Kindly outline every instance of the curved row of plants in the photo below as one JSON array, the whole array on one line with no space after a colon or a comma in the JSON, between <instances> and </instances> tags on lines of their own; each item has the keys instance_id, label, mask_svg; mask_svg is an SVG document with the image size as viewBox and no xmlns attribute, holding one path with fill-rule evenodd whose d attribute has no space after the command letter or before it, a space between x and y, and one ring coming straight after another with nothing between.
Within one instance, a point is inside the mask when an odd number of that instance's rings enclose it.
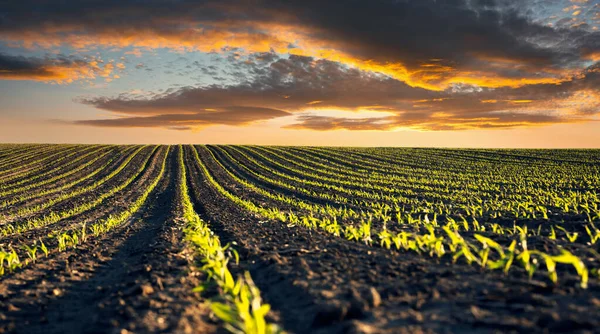
<instances>
[{"instance_id":1,"label":"curved row of plants","mask_svg":"<svg viewBox=\"0 0 600 334\"><path fill-rule=\"evenodd\" d=\"M90 210L99 206L107 199L127 187L143 173L157 148L157 146L148 154L137 168L121 182L98 194L89 193L117 175L121 173L133 158L124 161L120 167L107 176L91 185L62 195L49 201L30 208L21 209L21 211L27 210L27 213L37 212L54 204L85 193L89 194L88 198L78 203L74 206L70 206L63 210L59 211L52 211L39 217L22 220L4 224L0 226L0 236L7 236L13 234L19 234L23 232L53 224L62 220ZM23 212L18 213L23 215Z\"/></svg>"},{"instance_id":2,"label":"curved row of plants","mask_svg":"<svg viewBox=\"0 0 600 334\"><path fill-rule=\"evenodd\" d=\"M49 165L54 166L60 166L60 162L76 154L81 150L86 150L91 147L86 146L74 146L70 147L67 147L63 149L57 148L53 148L50 152L50 154L44 154L40 157L36 155L36 160L30 162L26 161L16 162L14 167L10 169L4 169L0 178L2 185L0 189L4 188L4 185L9 185L12 181L22 179L35 174L46 169Z\"/></svg>"},{"instance_id":3,"label":"curved row of plants","mask_svg":"<svg viewBox=\"0 0 600 334\"><path fill-rule=\"evenodd\" d=\"M160 168L156 174L143 189L139 189L139 197L127 201L128 205L121 211L112 213L106 217L98 220L89 225L84 223L80 226L59 230L52 231L43 237L41 237L34 241L26 241L20 244L10 245L5 249L0 249L0 276L36 262L42 258L46 258L54 254L77 248L78 246L87 242L93 238L97 238L121 226L132 218L142 207L146 202L149 196L163 178L166 170L170 147L166 147L164 156L159 159Z\"/></svg>"},{"instance_id":4,"label":"curved row of plants","mask_svg":"<svg viewBox=\"0 0 600 334\"><path fill-rule=\"evenodd\" d=\"M485 200L474 196L468 199L453 196L447 198L443 201L437 201L433 199L418 199L400 196L387 195L383 193L384 189L378 189L382 192L360 190L368 182L359 178L351 182L336 181L344 176L340 175L333 177L324 178L296 167L293 174L287 171L285 165L277 162L264 154L257 154L253 157L249 156L248 151L242 152L235 146L234 149L243 154L242 165L255 166L260 168L256 173L266 175L275 175L285 183L292 184L296 186L310 186L311 191L319 193L321 197L331 194L335 194L337 203L358 205L364 207L376 207L382 204L389 206L392 212L407 211L413 214L421 214L434 213L451 216L455 219L466 217L473 221L486 222L502 218L500 222L512 219L541 222L551 219L560 221L562 219L584 221L590 223L600 219L599 196L593 191L563 194L549 193L548 197L552 197L552 203L546 203L547 206L536 204L531 197L525 196L515 199L497 197L492 200ZM420 194L427 196L426 191ZM582 227L578 233L584 232ZM549 226L544 230L549 232Z\"/></svg>"},{"instance_id":5,"label":"curved row of plants","mask_svg":"<svg viewBox=\"0 0 600 334\"><path fill-rule=\"evenodd\" d=\"M375 231L372 226L372 219L364 220L357 224L345 224L329 217L319 217L315 215L283 211L276 207L265 207L235 194L228 190L215 179L200 158L198 152L194 149L194 158L209 182L224 196L248 210L266 219L278 220L287 224L301 225L310 228L316 228L346 239L384 247L413 252L435 257L446 257L458 261L479 265L483 268L494 270L500 269L507 273L517 263L531 278L544 264L547 277L555 283L558 279L557 263L573 267L580 279L580 285L586 288L590 271L581 259L565 249L556 254L552 254L529 248L527 243L529 236L527 228L517 227L512 235L501 238L502 242L496 241L482 233L470 233L463 235L460 222L448 220L444 223L426 218L419 221L417 229L412 231L404 230L394 232L386 228L387 221L383 222L383 228ZM591 273L598 274L595 268ZM242 185L252 188L248 183ZM409 228L411 223L407 222Z\"/></svg>"},{"instance_id":6,"label":"curved row of plants","mask_svg":"<svg viewBox=\"0 0 600 334\"><path fill-rule=\"evenodd\" d=\"M133 148L128 148L124 150L119 150L113 157L107 157L108 154L103 154L95 158L91 159L86 163L66 173L59 178L51 181L47 180L21 188L14 192L11 197L3 200L0 204L0 210L19 203L28 206L25 201L31 202L33 200L64 191L92 179L94 176L108 171L113 162L117 162L122 159L125 160L132 155ZM86 174L79 175L79 173L89 168L93 168ZM45 184L49 184L46 188L38 189ZM97 163L101 163L96 168L91 167ZM4 212L1 216L9 215L10 213ZM20 205L15 206L20 208ZM55 183L60 182L60 184Z\"/></svg>"},{"instance_id":7,"label":"curved row of plants","mask_svg":"<svg viewBox=\"0 0 600 334\"><path fill-rule=\"evenodd\" d=\"M262 303L259 289L255 285L248 271L235 279L229 268L234 260L236 264L240 261L237 252L228 244L223 246L218 236L211 231L209 225L199 217L195 211L188 192L186 168L183 157L183 149L180 145L178 154L179 168L179 191L183 214L183 219L185 223L184 234L186 239L196 252L200 271L204 273L208 279L204 284L196 288L195 292L202 292L211 283L216 284L220 290L219 299L209 301L211 309L215 315L225 323L225 328L234 333L254 333L259 334L276 333L281 331L277 324L268 323L265 318L270 309L270 305Z\"/></svg>"},{"instance_id":8,"label":"curved row of plants","mask_svg":"<svg viewBox=\"0 0 600 334\"><path fill-rule=\"evenodd\" d=\"M19 168L18 167L30 162L29 159L35 159L40 157L49 152L53 152L57 150L61 150L70 146L52 145L34 145L24 148L20 149L16 152L8 156L0 162L0 169L2 170L0 173L0 179L6 174Z\"/></svg>"},{"instance_id":9,"label":"curved row of plants","mask_svg":"<svg viewBox=\"0 0 600 334\"><path fill-rule=\"evenodd\" d=\"M41 186L53 183L76 173L85 168L114 151L120 151L114 146L112 150L107 147L100 147L98 148L82 154L73 159L69 159L66 163L61 163L56 167L27 178L19 180L10 184L3 184L2 189L4 190L0 190L0 197L5 198L12 195L25 192Z\"/></svg>"}]
</instances>

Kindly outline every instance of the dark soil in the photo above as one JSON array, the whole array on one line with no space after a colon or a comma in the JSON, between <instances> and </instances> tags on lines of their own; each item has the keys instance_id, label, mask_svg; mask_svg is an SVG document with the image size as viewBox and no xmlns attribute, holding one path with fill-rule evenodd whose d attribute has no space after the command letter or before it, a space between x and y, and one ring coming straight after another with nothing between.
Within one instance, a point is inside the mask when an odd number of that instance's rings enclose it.
<instances>
[{"instance_id":1,"label":"dark soil","mask_svg":"<svg viewBox=\"0 0 600 334\"><path fill-rule=\"evenodd\" d=\"M195 209L224 243L232 243L241 256L240 264L231 266L235 276L249 270L264 299L272 308L269 320L279 322L286 331L300 333L408 333L431 332L483 333L504 332L597 332L600 325L600 284L592 278L588 290L579 289L574 279L561 277L561 284L556 287L541 279L529 280L518 272L505 277L499 272L482 271L477 267L416 254L396 251L345 240L320 231L265 220L247 212L218 193L206 179L195 161L190 147L184 147L184 157L188 172L188 184ZM167 172L138 215L122 226L98 238L92 238L75 249L56 254L0 278L0 333L210 333L220 331L219 323L212 319L203 297L210 297L211 290L201 297L192 293L192 289L207 279L193 269L192 256L183 239L180 200L177 193L178 171L177 148L173 147L168 158ZM237 194L259 203L273 204L267 199L239 187L213 162L205 148L198 148L201 159L207 164L215 179ZM119 201L128 201L135 192L126 191ZM119 208L103 207L103 217ZM144 174L157 175L155 170Z\"/></svg>"},{"instance_id":2,"label":"dark soil","mask_svg":"<svg viewBox=\"0 0 600 334\"><path fill-rule=\"evenodd\" d=\"M22 187L28 186L35 183L46 180L63 173L68 170L73 169L87 162L92 158L111 151L115 151L118 147L100 146L98 147L92 147L71 151L64 155L65 159L59 160L63 157L57 157L45 162L43 168L32 175L24 175L24 177L13 180L3 185L2 191L12 191ZM76 159L83 157L85 157L79 160Z\"/></svg>"},{"instance_id":3,"label":"dark soil","mask_svg":"<svg viewBox=\"0 0 600 334\"><path fill-rule=\"evenodd\" d=\"M13 194L7 196L2 200L12 200L20 197L24 195L38 194L44 191L58 188L68 183L80 180L103 166L112 158L111 162L91 178L80 182L68 188L56 193L41 196L37 195L35 197L22 201L17 202L0 209L0 214L9 216L14 214L18 209L33 206L60 196L63 192L70 192L85 187L94 183L105 176L109 174L119 166L122 162L128 158L132 151L133 150L119 150L113 151L104 157L78 172L67 177L62 178L52 183L34 187L25 191L19 191Z\"/></svg>"},{"instance_id":4,"label":"dark soil","mask_svg":"<svg viewBox=\"0 0 600 334\"><path fill-rule=\"evenodd\" d=\"M16 224L24 222L28 220L42 217L53 211L58 212L64 211L76 206L79 203L85 203L97 197L96 194L100 194L110 190L115 186L123 182L136 173L139 167L148 159L148 166L153 166L153 159L155 160L160 150L159 148L151 154L152 150L153 149L149 148L142 151L132 159L125 168L101 185L91 191L81 194L75 198L68 199L55 203L51 206L40 212L34 212L30 214L8 216L2 223L6 223L15 222ZM52 198L52 194L44 197L44 199L48 199ZM146 171L151 168L147 167Z\"/></svg>"},{"instance_id":5,"label":"dark soil","mask_svg":"<svg viewBox=\"0 0 600 334\"><path fill-rule=\"evenodd\" d=\"M58 149L55 147L48 150L40 154L35 154L26 159L17 160L12 164L8 166L4 166L1 173L0 180L11 183L25 178L32 173L31 171L41 166L52 165L55 167L58 166L52 163L61 158L84 149L82 150L90 149L83 146L71 146L69 147L65 147Z\"/></svg>"},{"instance_id":6,"label":"dark soil","mask_svg":"<svg viewBox=\"0 0 600 334\"><path fill-rule=\"evenodd\" d=\"M321 205L341 206L341 204L314 196L310 196L299 191L294 191L259 179L229 159L226 155L221 152L225 151L228 153L238 161L245 164L245 166L254 172L260 175L264 175L274 180L280 181L288 184L293 183L288 180L286 180L281 177L259 168L236 151L222 147L207 147L212 151L222 164L232 171L238 176L246 180L272 192L278 192L288 196L292 196L303 201ZM351 204L346 204L345 207L359 210L359 207ZM293 185L304 189L304 185L294 184ZM327 190L321 190L321 192L327 192Z\"/></svg>"},{"instance_id":7,"label":"dark soil","mask_svg":"<svg viewBox=\"0 0 600 334\"><path fill-rule=\"evenodd\" d=\"M0 327L4 332L25 333L95 333L158 332L173 333L212 332L216 329L208 317L208 310L191 291L200 281L197 273L188 271L191 256L183 243L180 223L176 219L178 210L176 188L176 153L171 151L169 159L169 168L162 181L151 195L142 213L123 226L109 234L80 246L75 250L57 254L5 277L0 282L0 290L3 297L0 303Z\"/></svg>"},{"instance_id":8,"label":"dark soil","mask_svg":"<svg viewBox=\"0 0 600 334\"><path fill-rule=\"evenodd\" d=\"M138 197L152 179L158 175L162 161L166 152L166 148L162 148L154 152L149 161L146 169L135 178L126 188L107 198L97 207L69 217L48 225L30 229L18 234L12 234L4 237L0 237L0 246L5 247L8 245L19 245L28 241L36 240L41 237L45 239L45 243L50 247L55 247L57 242L56 239L47 239L48 234L59 231L67 231L70 229L79 229L85 222L89 228L99 220L108 217L111 213L123 211ZM94 199L95 195L98 189L85 195L80 196L70 200L60 202L50 208L43 211L38 216L42 216L51 211L59 212L63 209L68 209L77 205ZM129 169L129 174L118 175L105 184L100 187L107 191L127 178L134 174L139 166L133 165ZM27 256L24 250L18 250L23 256Z\"/></svg>"},{"instance_id":9,"label":"dark soil","mask_svg":"<svg viewBox=\"0 0 600 334\"><path fill-rule=\"evenodd\" d=\"M188 150L186 164L190 169L189 180L197 210L224 242L236 242L243 259L239 271L249 270L267 302L273 306L286 330L303 333L326 332L492 332L496 330L523 332L564 331L594 331L600 323L600 319L589 316L600 311L600 286L594 283L588 290L572 289L573 282L555 288L543 282L526 280L512 275L507 277L495 272L482 272L476 267L451 263L409 253L397 252L348 241L319 232L272 222L264 222L241 209L218 194L203 177ZM217 180L223 179L225 175L216 173ZM207 158L199 147L200 157Z\"/></svg>"},{"instance_id":10,"label":"dark soil","mask_svg":"<svg viewBox=\"0 0 600 334\"><path fill-rule=\"evenodd\" d=\"M600 253L600 242L594 246L586 244L589 240L585 227L585 214L574 214L552 217L552 221L541 219L518 219L508 217L488 218L482 221L496 223L508 229L512 229L514 225L520 226L526 226L531 230L535 231L539 228L543 235L549 235L552 226L559 222L561 226L572 232L577 232L580 237L574 242L570 242L564 239L554 240L539 236L529 236L529 248L552 254L559 254L562 247L582 258L588 266L596 267L600 259L590 256L589 248ZM273 193L279 193L305 201L316 204L350 208L359 211L361 208L350 205L342 205L329 201L321 200L272 184L262 181L246 171L233 162L222 152L226 151L243 164L258 173L268 175L268 171L256 169L256 165L246 159L235 150L221 147L207 147L225 167L239 177ZM299 211L286 204L269 199L262 195L250 193L240 185L237 185L229 175L222 173L221 184L230 191L241 197L248 199L253 196L259 203L285 210ZM504 244L508 245L514 238L494 235L490 232L476 232L483 235L496 238ZM221 173L220 168L208 154L205 162L212 172ZM405 224L396 224L392 222L386 228L393 233L408 229ZM299 187L311 188L305 185L285 179L275 175L268 176L274 179ZM375 221L373 225L374 231L378 231L383 227L380 222ZM473 239L474 232L462 232L462 237ZM333 191L320 188L311 189L323 193L333 193ZM263 163L268 164L266 160L253 156ZM440 215L437 220L445 221L445 216ZM427 233L424 229L420 232ZM452 217L459 221L458 217Z\"/></svg>"}]
</instances>

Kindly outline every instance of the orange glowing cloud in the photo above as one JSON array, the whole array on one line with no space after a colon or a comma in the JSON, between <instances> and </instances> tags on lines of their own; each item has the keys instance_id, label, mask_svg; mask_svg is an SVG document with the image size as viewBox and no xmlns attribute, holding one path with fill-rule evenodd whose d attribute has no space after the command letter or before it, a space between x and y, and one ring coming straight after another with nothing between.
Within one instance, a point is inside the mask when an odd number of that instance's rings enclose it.
<instances>
[{"instance_id":1,"label":"orange glowing cloud","mask_svg":"<svg viewBox=\"0 0 600 334\"><path fill-rule=\"evenodd\" d=\"M135 47L133 53L137 55L141 49L167 48L177 51L221 52L234 49L242 50L247 53L272 52L319 58L337 62L352 66L364 71L378 72L404 82L411 86L436 91L442 91L456 84L467 84L482 87L494 88L503 87L520 87L533 84L559 84L570 79L569 73L556 73L554 69L523 69L524 64L518 60L505 58L495 63L503 63L504 69L509 67L522 69L522 76L516 77L502 74L502 68L498 69L493 66L481 66L476 70L458 67L450 63L444 63L443 59L433 59L414 66L409 66L400 59L393 61L380 61L361 57L348 52L344 43L315 37L320 35L320 31L297 24L269 23L255 23L250 27L243 22L233 23L212 23L210 28L200 27L194 22L184 22L173 30L136 29L132 28L124 30L107 28L84 34L76 33L85 30L83 26L45 26L38 31L7 33L0 34L3 39L27 48L41 47L50 49L66 45L78 49L89 49L101 46L115 48ZM495 61L478 55L480 61Z\"/></svg>"},{"instance_id":2,"label":"orange glowing cloud","mask_svg":"<svg viewBox=\"0 0 600 334\"><path fill-rule=\"evenodd\" d=\"M104 65L96 61L88 61L79 59L59 58L55 59L47 58L42 59L12 56L0 54L0 80L27 80L61 84L67 84L78 80L93 79L98 76L105 77L110 77L114 71L114 65L111 63Z\"/></svg>"},{"instance_id":3,"label":"orange glowing cloud","mask_svg":"<svg viewBox=\"0 0 600 334\"><path fill-rule=\"evenodd\" d=\"M600 51L595 51L597 52L592 52L586 53L584 54L584 58L594 62L599 62L600 60Z\"/></svg>"},{"instance_id":4,"label":"orange glowing cloud","mask_svg":"<svg viewBox=\"0 0 600 334\"><path fill-rule=\"evenodd\" d=\"M267 52L273 49L283 52L287 50L288 41L281 40L276 35L202 28L191 25L173 31L165 32L132 28L124 31L115 31L107 29L87 34L78 34L77 30L85 30L84 26L78 27L66 27L62 29L55 29L46 28L36 32L20 33L5 33L1 35L4 40L29 49L41 48L49 49L67 46L80 50L85 50L100 47L123 48L131 46L136 48L129 54L141 55L141 50L148 49L168 48L177 51L190 51L217 52L225 49L242 48L248 52Z\"/></svg>"},{"instance_id":5,"label":"orange glowing cloud","mask_svg":"<svg viewBox=\"0 0 600 334\"><path fill-rule=\"evenodd\" d=\"M286 117L284 128L323 130L343 129L354 130L389 130L399 128L423 130L464 130L480 128L508 128L590 121L599 114L600 96L593 87L600 78L594 68L590 68L585 74L564 85L542 84L528 87L479 90L464 92L436 92L408 85L398 80L346 67L339 63L299 56L287 58L277 58L261 65L260 75L252 77L251 82L226 86L188 87L149 97L126 96L90 98L82 99L81 102L109 112L118 118L91 120L78 123L87 125L131 127L139 126L154 127L196 127L199 122L204 126L216 124L243 125L264 120ZM259 110L252 119L231 119L225 122L225 115L238 117ZM256 69L250 58L242 62ZM295 123L289 123L291 118L295 118Z\"/></svg>"},{"instance_id":6,"label":"orange glowing cloud","mask_svg":"<svg viewBox=\"0 0 600 334\"><path fill-rule=\"evenodd\" d=\"M451 92L459 94L497 89L516 89L529 86L552 85L558 87L578 79L588 62L598 60L598 46L588 42L597 40L585 28L570 32L568 26L547 27L516 11L488 5L484 2L456 1L440 7L434 0L392 2L388 1L326 2L315 1L283 2L274 7L269 1L252 1L154 2L142 7L136 2L124 0L99 6L93 14L83 5L76 2L53 6L39 5L40 18L31 18L29 6L20 6L6 16L13 25L0 27L0 39L9 45L30 48L55 49L66 46L79 50L91 51L97 48L128 49L125 53L140 56L147 50L165 48L178 52L197 51L247 55L255 53L267 53L309 57L337 63L366 72L381 74L412 87L430 91L432 96L414 97L410 100L428 100L407 105L416 109L435 108L450 102L436 99L440 93ZM534 99L527 96L511 97L477 96L472 104L480 108L533 104ZM101 77L108 81L118 78L113 73L123 71L124 63L108 63L101 70L93 67L90 75ZM302 102L302 106L325 106L328 102L323 96L314 96L312 100ZM585 5L568 4L563 12L577 16ZM279 94L278 99L294 101L294 92ZM579 20L568 16L568 24ZM369 100L368 105L374 105L379 101ZM232 56L232 61L244 61ZM343 10L343 20L338 14ZM571 43L554 42L567 40Z\"/></svg>"}]
</instances>

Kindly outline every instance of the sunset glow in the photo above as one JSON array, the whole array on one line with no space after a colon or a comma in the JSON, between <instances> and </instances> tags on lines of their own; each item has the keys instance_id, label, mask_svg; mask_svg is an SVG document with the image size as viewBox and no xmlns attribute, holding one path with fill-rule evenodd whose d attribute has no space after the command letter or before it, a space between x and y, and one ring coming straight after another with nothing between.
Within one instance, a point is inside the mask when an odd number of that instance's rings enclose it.
<instances>
[{"instance_id":1,"label":"sunset glow","mask_svg":"<svg viewBox=\"0 0 600 334\"><path fill-rule=\"evenodd\" d=\"M125 143L160 142L325 145L375 146L600 147L600 4L596 1L549 0L532 2L504 1L457 1L450 3L435 1L311 1L276 3L269 1L155 1L142 5L135 1L49 2L30 0L0 4L0 140L6 142L110 142ZM505 138L517 136L523 140L509 145Z\"/></svg>"}]
</instances>

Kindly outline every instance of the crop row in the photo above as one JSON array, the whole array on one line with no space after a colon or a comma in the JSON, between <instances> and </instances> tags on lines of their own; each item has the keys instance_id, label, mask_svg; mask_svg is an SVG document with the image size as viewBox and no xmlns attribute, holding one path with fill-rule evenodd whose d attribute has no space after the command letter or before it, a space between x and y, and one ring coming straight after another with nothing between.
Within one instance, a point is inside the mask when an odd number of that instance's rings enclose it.
<instances>
[{"instance_id":1,"label":"crop row","mask_svg":"<svg viewBox=\"0 0 600 334\"><path fill-rule=\"evenodd\" d=\"M53 211L40 217L12 223L6 223L0 227L0 236L4 236L12 234L19 234L26 231L52 224L69 217L79 214L97 207L103 203L104 201L128 186L144 172L148 164L153 153L157 148L155 147L151 154L149 154L135 172L124 180L111 188L99 194L92 194L89 200L67 208L61 211ZM70 198L92 191L112 178L123 170L133 158L133 156L123 162L120 167L104 178L93 184L58 197L52 200L25 210L29 213L38 211L55 203ZM23 215L23 212L18 213Z\"/></svg>"},{"instance_id":2,"label":"crop row","mask_svg":"<svg viewBox=\"0 0 600 334\"><path fill-rule=\"evenodd\" d=\"M109 155L109 151L100 155L75 168L71 169L64 173L52 179L48 179L41 182L32 184L16 189L12 192L12 197L7 198L0 203L0 210L21 202L28 201L64 191L72 187L91 179L100 173L106 171L113 161L123 157L127 157L133 148L128 148L125 150L115 152L115 156L105 159L103 159ZM102 162L102 165L94 169L88 174L78 177L78 173L94 165L97 162ZM50 185L43 190L38 188L48 183ZM66 180L70 176L76 176L71 180ZM57 184L59 180L64 182ZM17 207L17 209L22 209L22 207Z\"/></svg>"},{"instance_id":3,"label":"crop row","mask_svg":"<svg viewBox=\"0 0 600 334\"><path fill-rule=\"evenodd\" d=\"M135 190L138 194L137 198L128 199L123 203L129 203L122 210L115 212L111 212L107 217L94 221L93 224L88 225L84 223L74 227L52 231L34 241L25 241L19 244L9 245L7 249L0 250L0 276L7 271L13 271L18 268L28 265L37 261L41 253L44 257L48 257L53 253L62 252L87 242L91 238L96 238L115 229L132 218L146 202L152 192L163 178L167 167L167 158L169 155L170 148L166 148L159 162L160 168L154 176L149 179L143 187ZM154 173L151 168L143 164L138 170ZM106 193L99 196L106 198ZM116 188L123 189L122 184ZM84 204L85 207L89 207L89 204Z\"/></svg>"},{"instance_id":4,"label":"crop row","mask_svg":"<svg viewBox=\"0 0 600 334\"><path fill-rule=\"evenodd\" d=\"M184 232L187 241L194 247L201 266L200 269L209 279L202 285L196 288L195 292L202 292L213 281L221 290L220 299L210 301L210 305L213 312L218 318L225 322L225 328L234 333L276 333L281 330L274 324L270 324L264 319L270 309L269 304L263 304L259 290L255 285L248 271L235 280L229 268L231 261L239 262L238 254L229 244L222 246L219 238L210 229L207 223L203 221L195 211L188 192L186 168L183 157L183 148L179 146L179 169L180 173L179 188L183 214L183 219L186 224Z\"/></svg>"},{"instance_id":5,"label":"crop row","mask_svg":"<svg viewBox=\"0 0 600 334\"><path fill-rule=\"evenodd\" d=\"M35 177L40 172L47 169L50 166L56 166L60 168L62 162L67 161L71 157L80 153L80 150L88 150L94 147L82 146L74 146L63 149L54 148L50 154L43 155L34 161L28 162L17 162L17 166L11 169L3 171L4 175L2 178L2 186L0 186L2 190L10 186L12 181L27 179L31 177Z\"/></svg>"},{"instance_id":6,"label":"crop row","mask_svg":"<svg viewBox=\"0 0 600 334\"><path fill-rule=\"evenodd\" d=\"M265 206L239 196L228 190L215 178L203 163L195 149L193 153L196 162L200 165L207 179L223 195L244 208L267 219L278 220L288 224L302 225L311 228L317 228L340 237L383 247L415 252L436 257L448 257L455 261L459 260L489 269L501 269L507 273L515 262L531 276L543 265L548 278L554 282L558 280L557 263L565 267L573 267L580 279L580 286L586 287L590 271L581 259L563 247L557 247L553 254L540 250L528 248L528 239L534 236L539 236L540 231L531 231L525 226L513 225L512 230L496 225L496 235L502 235L499 242L492 239L485 229L486 225L468 221L458 222L447 215L443 222L434 214L427 213L416 218L409 214L404 216L400 215L397 224L401 228L391 229L387 228L392 218L384 210L348 213L352 211L315 204L309 204L281 193L274 193L242 179L219 163L212 151L201 148L211 160L228 174L230 178L244 188L270 199L275 205ZM598 235L598 231L591 223L588 227L591 237ZM590 270L597 275L597 268ZM374 222L380 223L375 229ZM340 216L339 212L344 212L344 217ZM353 222L349 222L353 218L357 219ZM569 232L565 230L567 237Z\"/></svg>"},{"instance_id":7,"label":"crop row","mask_svg":"<svg viewBox=\"0 0 600 334\"><path fill-rule=\"evenodd\" d=\"M39 173L34 176L22 179L16 182L9 184L5 184L0 191L0 196L4 198L18 193L22 193L30 190L34 188L53 183L63 178L76 173L97 161L110 153L106 148L98 148L85 153L73 159L71 159L67 162L45 172ZM55 172L63 172L57 175L52 175L57 173ZM34 182L32 181L41 180L42 181Z\"/></svg>"},{"instance_id":8,"label":"crop row","mask_svg":"<svg viewBox=\"0 0 600 334\"><path fill-rule=\"evenodd\" d=\"M352 182L338 181L345 176L341 173L333 177L320 177L302 169L296 168L294 172L289 172L290 168L285 165L262 154L252 158L248 152L243 152L237 148L233 148L240 156L237 164L254 170L254 174L273 185L281 186L286 184L295 187L297 191L315 194L322 199L329 200L332 205L339 204L358 207L363 209L376 208L382 205L388 206L395 215L402 211L417 215L430 214L446 215L456 219L469 216L471 220L502 222L516 219L529 222L553 220L562 219L587 221L591 223L600 218L599 201L597 194L591 190L584 193L552 194L556 201L551 207L533 202L532 198L524 198L520 200L514 200L497 197L491 200L476 198L463 204L459 199L451 198L444 202L386 194L384 188L377 191L368 191L364 189L368 181L358 179ZM269 175L273 175L269 181L265 178Z\"/></svg>"},{"instance_id":9,"label":"crop row","mask_svg":"<svg viewBox=\"0 0 600 334\"><path fill-rule=\"evenodd\" d=\"M46 153L51 153L69 148L70 146L48 145L35 145L35 146L26 148L22 150L15 154L11 154L1 161L0 162L0 179L6 175L10 173L20 169L23 165L31 163L37 161L32 159L36 159L40 160L41 155L44 160Z\"/></svg>"}]
</instances>

